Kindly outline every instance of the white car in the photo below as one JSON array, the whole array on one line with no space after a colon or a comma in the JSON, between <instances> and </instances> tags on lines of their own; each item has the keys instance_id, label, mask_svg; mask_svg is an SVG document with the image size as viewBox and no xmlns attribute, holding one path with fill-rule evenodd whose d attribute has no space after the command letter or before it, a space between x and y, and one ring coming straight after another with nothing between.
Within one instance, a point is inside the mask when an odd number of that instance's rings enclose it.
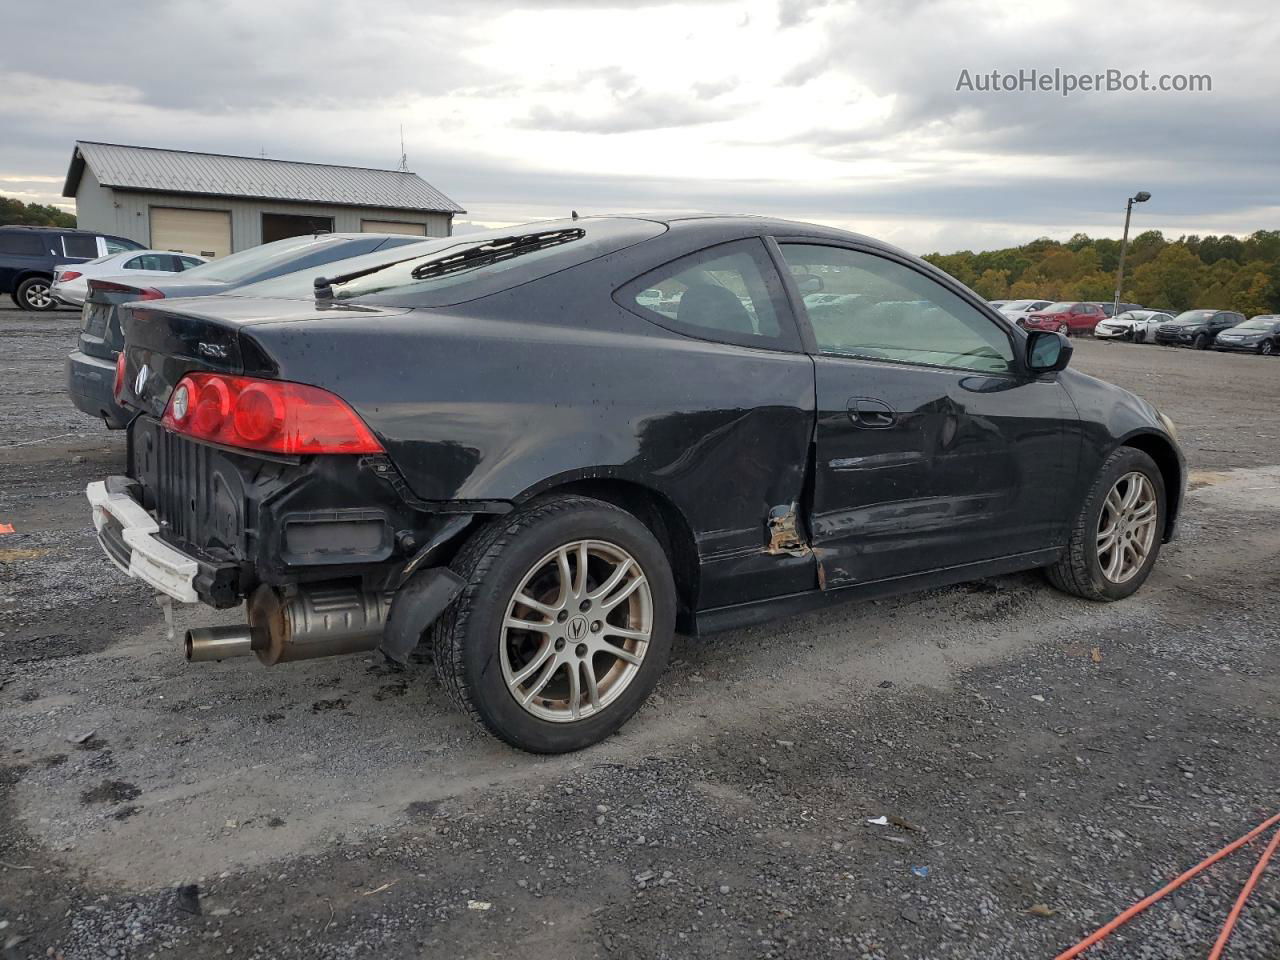
<instances>
[{"instance_id":1,"label":"white car","mask_svg":"<svg viewBox=\"0 0 1280 960\"><path fill-rule=\"evenodd\" d=\"M1151 310L1130 310L1100 321L1094 329L1094 337L1100 339L1122 339L1139 343L1154 342L1155 330L1160 324L1173 321L1173 316L1169 313Z\"/></svg>"},{"instance_id":2,"label":"white car","mask_svg":"<svg viewBox=\"0 0 1280 960\"><path fill-rule=\"evenodd\" d=\"M207 262L206 257L153 250L129 250L98 258L84 263L58 265L55 269L55 274L50 293L58 301L73 306L82 306L87 295L87 281L91 279L111 276L120 277L170 276Z\"/></svg>"},{"instance_id":3,"label":"white car","mask_svg":"<svg viewBox=\"0 0 1280 960\"><path fill-rule=\"evenodd\" d=\"M1006 302L998 308L1001 313L1014 323L1021 324L1031 313L1039 311L1050 305L1054 301L1042 300L1015 300Z\"/></svg>"}]
</instances>

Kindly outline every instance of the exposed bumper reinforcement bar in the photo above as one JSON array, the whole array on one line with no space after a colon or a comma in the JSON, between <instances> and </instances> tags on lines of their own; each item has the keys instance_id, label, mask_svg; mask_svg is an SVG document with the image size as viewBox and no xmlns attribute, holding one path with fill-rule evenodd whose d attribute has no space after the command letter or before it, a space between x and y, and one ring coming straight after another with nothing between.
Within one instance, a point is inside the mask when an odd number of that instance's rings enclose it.
<instances>
[{"instance_id":1,"label":"exposed bumper reinforcement bar","mask_svg":"<svg viewBox=\"0 0 1280 960\"><path fill-rule=\"evenodd\" d=\"M193 585L200 566L196 560L166 544L158 538L159 524L143 507L126 492L109 489L109 481L95 481L86 486L86 495L93 509L93 519L99 541L105 553L118 568L131 577L144 581L157 590L182 603L197 603L200 599Z\"/></svg>"}]
</instances>

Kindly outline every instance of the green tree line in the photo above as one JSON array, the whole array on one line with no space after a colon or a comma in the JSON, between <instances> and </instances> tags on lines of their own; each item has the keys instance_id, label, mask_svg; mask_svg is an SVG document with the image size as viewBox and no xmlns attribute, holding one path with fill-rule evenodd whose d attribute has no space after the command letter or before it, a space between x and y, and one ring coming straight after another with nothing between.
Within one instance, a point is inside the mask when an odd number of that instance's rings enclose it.
<instances>
[{"instance_id":1,"label":"green tree line","mask_svg":"<svg viewBox=\"0 0 1280 960\"><path fill-rule=\"evenodd\" d=\"M0 196L0 225L39 225L65 227L76 227L76 217L54 206L32 203L28 204L14 198Z\"/></svg>"},{"instance_id":2,"label":"green tree line","mask_svg":"<svg viewBox=\"0 0 1280 960\"><path fill-rule=\"evenodd\" d=\"M1234 309L1248 316L1264 313L1280 313L1280 231L1260 230L1246 237L1185 235L1168 241L1159 230L1141 232L1130 242L1126 257L1123 300L1176 311L1198 308ZM1114 294L1120 247L1120 241L1077 234L1063 244L1045 237L1019 247L975 253L968 250L950 254L931 253L924 258L968 285L985 298L1110 301Z\"/></svg>"}]
</instances>

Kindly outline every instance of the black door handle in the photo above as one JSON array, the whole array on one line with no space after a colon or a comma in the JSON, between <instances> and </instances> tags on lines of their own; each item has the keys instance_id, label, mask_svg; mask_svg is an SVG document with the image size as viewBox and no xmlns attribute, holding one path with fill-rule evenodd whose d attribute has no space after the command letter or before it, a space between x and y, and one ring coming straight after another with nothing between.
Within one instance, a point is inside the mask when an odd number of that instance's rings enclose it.
<instances>
[{"instance_id":1,"label":"black door handle","mask_svg":"<svg viewBox=\"0 0 1280 960\"><path fill-rule=\"evenodd\" d=\"M873 398L860 398L856 397L849 400L847 406L847 413L852 423L856 426L872 429L880 429L890 427L896 422L896 413L888 404L883 401Z\"/></svg>"}]
</instances>

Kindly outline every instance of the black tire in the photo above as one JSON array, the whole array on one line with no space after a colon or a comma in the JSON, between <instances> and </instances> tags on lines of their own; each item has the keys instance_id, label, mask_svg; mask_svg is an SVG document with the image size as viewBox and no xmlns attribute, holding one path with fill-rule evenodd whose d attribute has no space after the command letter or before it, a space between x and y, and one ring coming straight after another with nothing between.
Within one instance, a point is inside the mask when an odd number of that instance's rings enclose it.
<instances>
[{"instance_id":1,"label":"black tire","mask_svg":"<svg viewBox=\"0 0 1280 960\"><path fill-rule=\"evenodd\" d=\"M481 528L463 547L450 566L468 584L436 623L432 632L434 659L442 683L460 708L508 744L535 753L560 753L578 750L599 742L617 731L644 703L666 667L674 629L677 595L667 555L653 533L632 515L605 502L581 496L560 496L532 503ZM644 657L633 679L610 704L592 716L568 722L541 719L523 708L508 689L500 663L501 627L512 595L529 569L556 547L582 539L601 539L625 549L641 567L652 594L652 632Z\"/></svg>"},{"instance_id":2,"label":"black tire","mask_svg":"<svg viewBox=\"0 0 1280 960\"><path fill-rule=\"evenodd\" d=\"M1265 356L1270 356L1275 354L1276 350L1273 341L1269 340L1264 340L1259 346L1259 353Z\"/></svg>"},{"instance_id":3,"label":"black tire","mask_svg":"<svg viewBox=\"0 0 1280 960\"><path fill-rule=\"evenodd\" d=\"M30 277L20 283L15 293L14 298L20 309L38 312L47 312L56 308L57 303L50 294L51 281L44 277Z\"/></svg>"},{"instance_id":4,"label":"black tire","mask_svg":"<svg viewBox=\"0 0 1280 960\"><path fill-rule=\"evenodd\" d=\"M1206 350L1210 347L1211 340L1207 333L1200 333L1194 338L1193 347L1198 350Z\"/></svg>"},{"instance_id":5,"label":"black tire","mask_svg":"<svg viewBox=\"0 0 1280 960\"><path fill-rule=\"evenodd\" d=\"M1071 529L1067 550L1057 562L1045 570L1050 583L1059 590L1087 599L1106 602L1124 599L1138 590L1146 580L1158 557L1167 519L1167 495L1160 470L1148 454L1131 447L1121 447L1104 462ZM1132 472L1141 472L1150 480L1156 495L1156 534L1148 556L1136 574L1123 583L1112 582L1104 575L1098 556L1098 528L1106 498L1119 479Z\"/></svg>"}]
</instances>

